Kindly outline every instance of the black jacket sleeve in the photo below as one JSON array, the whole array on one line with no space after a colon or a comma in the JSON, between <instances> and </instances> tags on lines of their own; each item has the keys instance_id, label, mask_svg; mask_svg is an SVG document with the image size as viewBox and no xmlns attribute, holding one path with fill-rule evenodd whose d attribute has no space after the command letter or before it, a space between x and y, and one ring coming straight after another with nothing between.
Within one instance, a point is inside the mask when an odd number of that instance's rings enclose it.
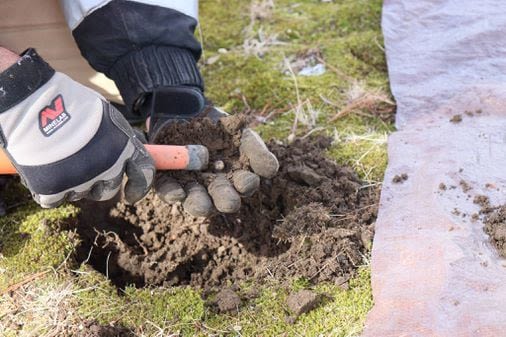
<instances>
[{"instance_id":1,"label":"black jacket sleeve","mask_svg":"<svg viewBox=\"0 0 506 337\"><path fill-rule=\"evenodd\" d=\"M142 97L158 88L169 87L191 87L204 91L203 80L197 66L197 62L201 54L201 45L195 38L194 33L197 23L196 19L172 9L130 1L120 0L114 0L88 15L73 31L73 35L82 54L88 61L94 69L105 74L115 82L128 108L134 109Z\"/></svg>"}]
</instances>

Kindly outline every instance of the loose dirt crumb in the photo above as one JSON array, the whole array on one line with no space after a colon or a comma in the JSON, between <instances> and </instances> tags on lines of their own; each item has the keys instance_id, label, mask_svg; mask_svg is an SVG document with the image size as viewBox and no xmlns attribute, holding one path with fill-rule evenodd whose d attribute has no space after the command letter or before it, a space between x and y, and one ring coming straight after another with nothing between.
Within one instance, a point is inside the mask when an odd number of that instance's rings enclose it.
<instances>
[{"instance_id":1,"label":"loose dirt crumb","mask_svg":"<svg viewBox=\"0 0 506 337\"><path fill-rule=\"evenodd\" d=\"M302 290L297 292L290 295L287 299L286 303L289 310L293 313L295 317L297 317L314 309L319 305L322 299L322 296L312 291L308 290Z\"/></svg>"},{"instance_id":2,"label":"loose dirt crumb","mask_svg":"<svg viewBox=\"0 0 506 337\"><path fill-rule=\"evenodd\" d=\"M460 183L459 183L464 193L465 193L469 192L472 188L466 181L462 180L461 179Z\"/></svg>"},{"instance_id":3,"label":"loose dirt crumb","mask_svg":"<svg viewBox=\"0 0 506 337\"><path fill-rule=\"evenodd\" d=\"M478 195L474 197L473 203L479 205L481 208L480 213L486 213L490 211L491 206L489 197L484 195Z\"/></svg>"},{"instance_id":4,"label":"loose dirt crumb","mask_svg":"<svg viewBox=\"0 0 506 337\"><path fill-rule=\"evenodd\" d=\"M457 114L453 116L450 120L451 123L456 123L454 124L462 122L463 118L462 120L462 115L458 114Z\"/></svg>"},{"instance_id":5,"label":"loose dirt crumb","mask_svg":"<svg viewBox=\"0 0 506 337\"><path fill-rule=\"evenodd\" d=\"M503 257L506 257L506 205L505 205L491 209L488 207L486 210L487 215L485 219L485 230L490 236L492 242L497 249L499 254Z\"/></svg>"},{"instance_id":6,"label":"loose dirt crumb","mask_svg":"<svg viewBox=\"0 0 506 337\"><path fill-rule=\"evenodd\" d=\"M225 289L221 291L216 295L215 302L220 313L227 313L236 312L239 308L241 304L241 299L233 290L229 289Z\"/></svg>"},{"instance_id":7,"label":"loose dirt crumb","mask_svg":"<svg viewBox=\"0 0 506 337\"><path fill-rule=\"evenodd\" d=\"M442 191L446 191L447 190L447 186L443 183L440 183L439 185L439 189Z\"/></svg>"},{"instance_id":8,"label":"loose dirt crumb","mask_svg":"<svg viewBox=\"0 0 506 337\"><path fill-rule=\"evenodd\" d=\"M495 189L496 187L494 184L490 183L486 183L485 186L487 189Z\"/></svg>"},{"instance_id":9,"label":"loose dirt crumb","mask_svg":"<svg viewBox=\"0 0 506 337\"><path fill-rule=\"evenodd\" d=\"M485 231L490 237L491 243L496 247L498 252L502 257L506 257L506 205L498 206L495 207L491 205L490 198L484 195L479 195L474 198L474 203L480 206L481 208L479 213L483 216L483 220L485 225ZM477 215L472 217L478 219L480 215L476 214Z\"/></svg>"},{"instance_id":10,"label":"loose dirt crumb","mask_svg":"<svg viewBox=\"0 0 506 337\"><path fill-rule=\"evenodd\" d=\"M404 182L408 180L409 177L408 174L404 173L400 175L396 175L393 179L393 183L399 184Z\"/></svg>"}]
</instances>

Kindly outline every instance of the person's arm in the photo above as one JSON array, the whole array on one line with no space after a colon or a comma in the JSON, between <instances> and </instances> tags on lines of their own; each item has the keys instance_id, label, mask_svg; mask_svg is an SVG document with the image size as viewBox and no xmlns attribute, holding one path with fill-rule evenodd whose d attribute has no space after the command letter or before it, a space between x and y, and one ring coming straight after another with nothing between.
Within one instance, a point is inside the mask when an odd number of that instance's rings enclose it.
<instances>
[{"instance_id":1,"label":"person's arm","mask_svg":"<svg viewBox=\"0 0 506 337\"><path fill-rule=\"evenodd\" d=\"M63 0L64 9L73 35L83 55L94 68L114 80L127 106L131 111L151 116L149 140L156 142L156 134L175 119L186 119L198 116L213 116L217 119L224 114L214 107L209 105L204 96L204 82L196 64L201 54L201 46L193 34L197 24L197 0L142 0L134 1L114 0L110 1L90 0ZM260 177L271 178L275 175L279 167L278 161L268 149L260 137L253 130L243 130L240 147L245 150L244 155L250 159L251 174L243 175L241 179L236 179L237 185L245 185L242 180L255 181L243 192L234 189L233 182L226 178L218 182L221 187L226 186L228 191L227 198L220 198L211 202L211 197L203 186L191 185L182 186L170 179L157 179L154 185L159 196L168 203L182 202L186 211L195 216L209 216L215 209L223 213L234 213L239 210L242 196L252 195L259 187Z\"/></svg>"},{"instance_id":2,"label":"person's arm","mask_svg":"<svg viewBox=\"0 0 506 337\"><path fill-rule=\"evenodd\" d=\"M146 107L152 107L150 100L155 91L159 97L156 103L165 114L193 116L204 108L204 83L196 63L201 56L201 46L193 34L197 24L198 0L142 0L136 1L112 0L61 0L67 21L81 53L94 69L103 73L114 80L127 107L132 111L145 113Z\"/></svg>"}]
</instances>

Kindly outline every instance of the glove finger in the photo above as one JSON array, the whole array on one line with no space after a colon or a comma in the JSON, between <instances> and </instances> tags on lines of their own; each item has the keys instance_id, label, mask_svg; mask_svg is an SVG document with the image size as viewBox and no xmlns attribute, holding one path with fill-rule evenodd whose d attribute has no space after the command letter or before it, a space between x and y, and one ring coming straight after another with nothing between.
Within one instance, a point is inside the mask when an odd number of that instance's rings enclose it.
<instances>
[{"instance_id":1,"label":"glove finger","mask_svg":"<svg viewBox=\"0 0 506 337\"><path fill-rule=\"evenodd\" d=\"M146 135L143 131L137 128L132 128L133 130L134 135L141 143L146 144L148 143Z\"/></svg>"},{"instance_id":2,"label":"glove finger","mask_svg":"<svg viewBox=\"0 0 506 337\"><path fill-rule=\"evenodd\" d=\"M102 201L109 200L115 197L120 190L123 177L123 174L118 176L118 177L108 181L101 181L94 184L94 185L85 198L96 201ZM77 201L72 199L68 198L70 202L71 201Z\"/></svg>"},{"instance_id":3,"label":"glove finger","mask_svg":"<svg viewBox=\"0 0 506 337\"><path fill-rule=\"evenodd\" d=\"M128 180L125 186L124 191L125 198L128 203L134 204L145 196L149 190L153 182L155 171L154 162L142 145L138 140L132 140L139 142L138 147L131 159L127 162L126 169L126 173Z\"/></svg>"},{"instance_id":4,"label":"glove finger","mask_svg":"<svg viewBox=\"0 0 506 337\"><path fill-rule=\"evenodd\" d=\"M172 177L166 174L158 174L155 180L154 187L159 198L166 202L166 203L171 204L178 202L184 201L186 197L186 193L180 184Z\"/></svg>"},{"instance_id":5,"label":"glove finger","mask_svg":"<svg viewBox=\"0 0 506 337\"><path fill-rule=\"evenodd\" d=\"M235 189L242 195L246 197L252 196L259 188L260 184L260 177L254 173L245 170L242 170L234 172L232 179Z\"/></svg>"},{"instance_id":6,"label":"glove finger","mask_svg":"<svg viewBox=\"0 0 506 337\"><path fill-rule=\"evenodd\" d=\"M249 159L250 166L255 173L262 177L271 178L276 174L279 168L279 163L276 157L269 150L259 135L254 131L250 129L244 129L242 133L240 151L243 154Z\"/></svg>"},{"instance_id":7,"label":"glove finger","mask_svg":"<svg viewBox=\"0 0 506 337\"><path fill-rule=\"evenodd\" d=\"M206 217L212 214L213 208L213 204L210 197L205 188L205 187L197 183L191 183L186 186L186 191L187 197L183 205L185 211L193 216L198 217Z\"/></svg>"},{"instance_id":8,"label":"glove finger","mask_svg":"<svg viewBox=\"0 0 506 337\"><path fill-rule=\"evenodd\" d=\"M56 199L54 196L50 196L35 194L31 195L35 201L36 202L43 208L49 209L50 208L54 208L59 206L64 203L65 199L64 195Z\"/></svg>"},{"instance_id":9,"label":"glove finger","mask_svg":"<svg viewBox=\"0 0 506 337\"><path fill-rule=\"evenodd\" d=\"M123 176L123 171L118 176L112 179L99 181L95 182L91 188L87 190L79 191L80 192L74 190L51 195L34 194L33 196L34 200L44 208L54 208L59 206L66 201L74 202L83 199L87 199L97 201L102 201L109 200L115 197L120 190Z\"/></svg>"},{"instance_id":10,"label":"glove finger","mask_svg":"<svg viewBox=\"0 0 506 337\"><path fill-rule=\"evenodd\" d=\"M241 204L241 199L239 194L230 182L225 175L218 175L213 182L209 185L208 190L210 194L216 208L219 212L226 213L235 213L239 211Z\"/></svg>"}]
</instances>

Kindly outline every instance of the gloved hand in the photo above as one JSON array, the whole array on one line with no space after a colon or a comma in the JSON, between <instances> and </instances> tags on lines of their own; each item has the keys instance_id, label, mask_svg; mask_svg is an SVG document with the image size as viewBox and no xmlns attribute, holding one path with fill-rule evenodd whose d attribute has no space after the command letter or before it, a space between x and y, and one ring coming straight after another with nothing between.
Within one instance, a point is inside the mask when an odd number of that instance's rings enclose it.
<instances>
[{"instance_id":1,"label":"gloved hand","mask_svg":"<svg viewBox=\"0 0 506 337\"><path fill-rule=\"evenodd\" d=\"M30 190L35 200L43 207L56 207L66 200L73 201L81 199L104 200L112 198L121 188L124 172L128 178L124 191L127 202L133 203L141 199L149 190L155 174L154 163L142 144L136 137L132 129L120 113L96 92L79 84L63 74L54 71L33 49L28 49L17 62L0 74L0 144L6 151L21 176L23 182Z\"/></svg>"},{"instance_id":2,"label":"gloved hand","mask_svg":"<svg viewBox=\"0 0 506 337\"><path fill-rule=\"evenodd\" d=\"M211 183L206 188L195 181L188 183L184 186L169 174L159 173L154 185L156 192L161 199L170 204L181 201L185 210L192 215L204 217L210 215L216 210L221 213L234 213L239 211L241 204L241 198L252 196L258 189L260 185L260 177L271 178L276 174L279 168L278 160L269 150L258 134L251 129L247 128L241 131L239 151L242 156L248 159L249 169L239 170L229 174L222 172L223 168L210 167L208 171L200 172L201 176ZM175 119L169 115L155 115L151 119L153 126L150 130L149 136L150 142L158 143L159 136L164 134L167 127L174 123L185 123L180 119ZM212 106L208 105L198 116L210 118L215 123L222 122L226 123L225 119L232 117ZM154 112L166 110L157 103L151 105ZM159 103L165 100L154 99Z\"/></svg>"},{"instance_id":3,"label":"gloved hand","mask_svg":"<svg viewBox=\"0 0 506 337\"><path fill-rule=\"evenodd\" d=\"M176 120L185 120L204 115L216 121L225 114L209 105L204 96L204 83L197 65L197 57L185 48L177 48L170 46L147 45L140 49L131 50L113 63L105 73L114 80L129 111L140 116L152 118L148 142L155 142L156 134L168 123L172 123ZM252 195L260 185L260 177L270 178L275 175L279 167L277 159L268 149L260 137L252 129L243 130L240 151L249 161L250 170L239 171L234 174L230 181L223 175L218 175L206 190L204 186L194 183L184 186L169 175L160 173L154 184L157 192L161 199L169 203L181 201L186 211L195 216L208 216L216 209L223 213L234 213L239 210L242 196Z\"/></svg>"}]
</instances>

